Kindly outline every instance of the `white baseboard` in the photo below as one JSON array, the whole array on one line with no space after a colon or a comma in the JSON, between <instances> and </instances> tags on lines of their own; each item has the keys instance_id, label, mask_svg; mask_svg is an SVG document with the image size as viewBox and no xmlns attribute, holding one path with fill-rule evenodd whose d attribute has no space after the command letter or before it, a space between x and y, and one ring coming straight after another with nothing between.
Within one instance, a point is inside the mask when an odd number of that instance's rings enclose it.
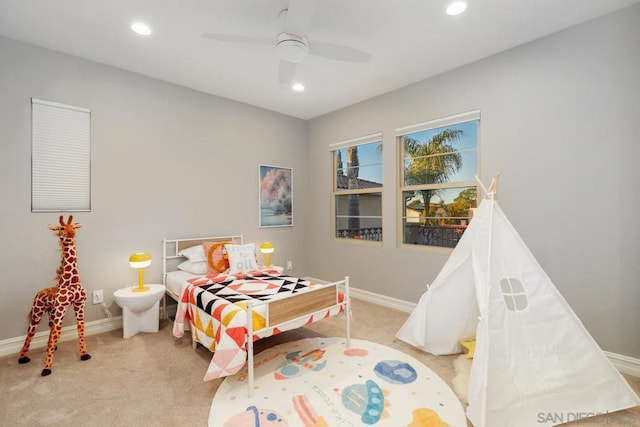
<instances>
[{"instance_id":1,"label":"white baseboard","mask_svg":"<svg viewBox=\"0 0 640 427\"><path fill-rule=\"evenodd\" d=\"M394 309L408 313L410 313L416 308L417 304L375 293L352 287L350 287L350 297L377 304L385 307ZM640 359L605 351L603 351L618 371L622 373L637 377L640 377ZM308 279L321 283L323 282L328 283L327 281L320 279L309 277Z\"/></svg>"},{"instance_id":2,"label":"white baseboard","mask_svg":"<svg viewBox=\"0 0 640 427\"><path fill-rule=\"evenodd\" d=\"M102 319L85 323L85 336L90 336L99 334L122 328L122 316L115 316L110 318ZM23 345L26 335L18 337L12 338L0 341L0 357L14 354L17 357ZM45 348L47 344L49 335L49 329L35 333L30 346L30 350L40 348ZM61 335L59 342L62 342L77 339L77 325L70 325L62 328ZM167 312L168 316L175 315L176 307L174 304L167 307ZM43 322L47 321L46 317Z\"/></svg>"},{"instance_id":3,"label":"white baseboard","mask_svg":"<svg viewBox=\"0 0 640 427\"><path fill-rule=\"evenodd\" d=\"M618 370L619 372L633 376L640 377L640 359L635 358L610 352L606 351L603 351L612 363Z\"/></svg>"},{"instance_id":4,"label":"white baseboard","mask_svg":"<svg viewBox=\"0 0 640 427\"><path fill-rule=\"evenodd\" d=\"M413 311L417 304L367 291L350 286L350 296L354 298L373 303L386 307L409 313ZM304 277L305 279L320 283L329 283L331 282L313 277ZM344 290L344 286L338 286L343 292Z\"/></svg>"},{"instance_id":5,"label":"white baseboard","mask_svg":"<svg viewBox=\"0 0 640 427\"><path fill-rule=\"evenodd\" d=\"M356 288L350 287L350 293L351 297L408 313L412 312L417 304ZM619 372L640 378L640 359L605 351L603 351ZM90 336L122 328L122 316L114 317L85 323L85 335ZM24 342L25 336L0 341L0 357L13 354L18 354ZM31 349L46 347L49 330L36 333L32 341ZM77 329L74 325L63 327L60 342L77 339ZM175 306L167 306L167 315L175 315ZM327 282L321 279L309 277L307 279L319 282Z\"/></svg>"},{"instance_id":6,"label":"white baseboard","mask_svg":"<svg viewBox=\"0 0 640 427\"><path fill-rule=\"evenodd\" d=\"M416 304L402 300L367 291L351 287L350 288L350 296L354 298L362 300L393 309L408 313L410 313L416 308Z\"/></svg>"},{"instance_id":7,"label":"white baseboard","mask_svg":"<svg viewBox=\"0 0 640 427\"><path fill-rule=\"evenodd\" d=\"M85 336L90 336L122 328L122 316L113 317L85 323ZM12 338L0 341L0 357L13 354L18 355L24 343L26 335L18 337ZM37 332L31 342L30 349L43 348L47 346L49 334L49 329L43 331ZM77 325L63 326L59 342L62 342L77 339Z\"/></svg>"}]
</instances>

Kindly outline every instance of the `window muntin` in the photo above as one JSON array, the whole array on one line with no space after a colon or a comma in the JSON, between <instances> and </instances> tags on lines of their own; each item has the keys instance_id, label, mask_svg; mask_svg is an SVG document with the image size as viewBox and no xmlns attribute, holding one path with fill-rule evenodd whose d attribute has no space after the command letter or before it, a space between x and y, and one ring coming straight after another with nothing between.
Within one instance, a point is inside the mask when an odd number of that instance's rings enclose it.
<instances>
[{"instance_id":1,"label":"window muntin","mask_svg":"<svg viewBox=\"0 0 640 427\"><path fill-rule=\"evenodd\" d=\"M446 119L437 121L438 127L430 127L427 123L421 128L412 128L408 133L399 133L398 138L402 162L401 169L401 211L402 243L415 245L455 247L467 226L472 214L472 209L477 206L477 193L475 177L478 173L478 139L479 113L459 117L452 118L448 124Z\"/></svg>"},{"instance_id":2,"label":"window muntin","mask_svg":"<svg viewBox=\"0 0 640 427\"><path fill-rule=\"evenodd\" d=\"M382 162L381 141L371 143L342 148L335 151L336 161L336 191L339 192L353 188L363 189L382 187ZM350 155L355 155L357 164L350 163ZM348 181L350 176L358 178L350 183ZM348 188L350 184L352 188Z\"/></svg>"},{"instance_id":3,"label":"window muntin","mask_svg":"<svg viewBox=\"0 0 640 427\"><path fill-rule=\"evenodd\" d=\"M353 239L381 241L382 237L381 193L366 193L364 194L338 195L335 198L336 238L349 238ZM358 204L358 212L363 213L364 211L367 215L360 214L356 217L349 215L349 208L351 203Z\"/></svg>"},{"instance_id":4,"label":"window muntin","mask_svg":"<svg viewBox=\"0 0 640 427\"><path fill-rule=\"evenodd\" d=\"M344 144L332 151L334 184L333 189L334 217L334 237L343 239L382 241L382 188L383 184L382 147L381 135L375 135L379 138L368 138L367 142L356 141L352 144Z\"/></svg>"}]
</instances>

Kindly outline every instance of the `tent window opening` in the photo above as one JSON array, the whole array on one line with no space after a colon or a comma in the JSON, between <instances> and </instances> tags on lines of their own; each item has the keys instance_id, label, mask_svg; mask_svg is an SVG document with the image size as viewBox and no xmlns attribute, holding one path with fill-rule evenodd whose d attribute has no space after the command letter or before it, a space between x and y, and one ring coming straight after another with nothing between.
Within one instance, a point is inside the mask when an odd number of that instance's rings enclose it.
<instances>
[{"instance_id":1,"label":"tent window opening","mask_svg":"<svg viewBox=\"0 0 640 427\"><path fill-rule=\"evenodd\" d=\"M504 278L500 280L500 285L503 297L508 310L513 311L521 311L527 308L527 297L522 284L518 279L512 278Z\"/></svg>"},{"instance_id":2,"label":"tent window opening","mask_svg":"<svg viewBox=\"0 0 640 427\"><path fill-rule=\"evenodd\" d=\"M89 109L56 103L32 98L32 212L53 212L78 211L87 212L91 211L90 119L91 114Z\"/></svg>"}]
</instances>

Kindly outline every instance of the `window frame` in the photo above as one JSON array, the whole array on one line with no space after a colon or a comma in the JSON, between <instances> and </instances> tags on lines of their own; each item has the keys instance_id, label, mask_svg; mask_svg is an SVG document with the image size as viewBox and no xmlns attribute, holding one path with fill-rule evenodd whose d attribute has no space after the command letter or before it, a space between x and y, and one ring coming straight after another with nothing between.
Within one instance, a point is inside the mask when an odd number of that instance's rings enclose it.
<instances>
[{"instance_id":1,"label":"window frame","mask_svg":"<svg viewBox=\"0 0 640 427\"><path fill-rule=\"evenodd\" d=\"M425 189L445 189L471 187L475 189L478 196L480 192L477 181L455 181L436 184L419 184L405 185L405 158L403 137L415 133L470 122L477 121L477 130L476 151L477 157L476 176L480 176L481 120L480 110L472 110L470 111L395 129L395 135L397 150L398 183L397 192L397 246L417 248L432 250L453 250L457 244L453 247L411 243L405 241L406 202L403 193ZM480 200L476 199L476 207Z\"/></svg>"},{"instance_id":2,"label":"window frame","mask_svg":"<svg viewBox=\"0 0 640 427\"><path fill-rule=\"evenodd\" d=\"M375 163L364 165L360 164L359 168L375 165L380 165L382 172L380 186L368 188L348 189L338 189L338 175L337 154L339 150L355 146L359 146L377 143L383 146L382 132L377 132L372 134L352 139L331 144L329 146L331 161L332 186L331 193L331 224L330 224L332 240L337 241L354 242L378 245L382 245L384 237L383 228L383 218L382 213L383 209L384 187L384 161L381 156L380 163ZM379 239L372 239L349 237L339 237L337 228L339 215L337 211L338 205L337 198L343 196L355 195L379 194L380 204L379 208L380 212L380 216L364 215L359 215L358 218L379 218L380 222L380 235ZM361 227L364 228L379 228L377 227Z\"/></svg>"}]
</instances>

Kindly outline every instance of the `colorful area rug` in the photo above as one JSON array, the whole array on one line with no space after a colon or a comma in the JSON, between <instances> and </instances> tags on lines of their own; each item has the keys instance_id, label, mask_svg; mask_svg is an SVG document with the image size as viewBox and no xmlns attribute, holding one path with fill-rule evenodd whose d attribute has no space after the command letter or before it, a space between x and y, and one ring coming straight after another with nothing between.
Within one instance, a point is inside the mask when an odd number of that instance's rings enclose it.
<instances>
[{"instance_id":1,"label":"colorful area rug","mask_svg":"<svg viewBox=\"0 0 640 427\"><path fill-rule=\"evenodd\" d=\"M466 427L467 423L462 405L454 393L444 381L419 361L399 351L377 343L352 339L350 350L346 349L344 338L311 338L279 345L259 353L255 358L254 397L248 398L247 369L225 380L214 397L208 420L209 427L233 427L301 426L305 427L374 425L379 426L403 426Z\"/></svg>"}]
</instances>

